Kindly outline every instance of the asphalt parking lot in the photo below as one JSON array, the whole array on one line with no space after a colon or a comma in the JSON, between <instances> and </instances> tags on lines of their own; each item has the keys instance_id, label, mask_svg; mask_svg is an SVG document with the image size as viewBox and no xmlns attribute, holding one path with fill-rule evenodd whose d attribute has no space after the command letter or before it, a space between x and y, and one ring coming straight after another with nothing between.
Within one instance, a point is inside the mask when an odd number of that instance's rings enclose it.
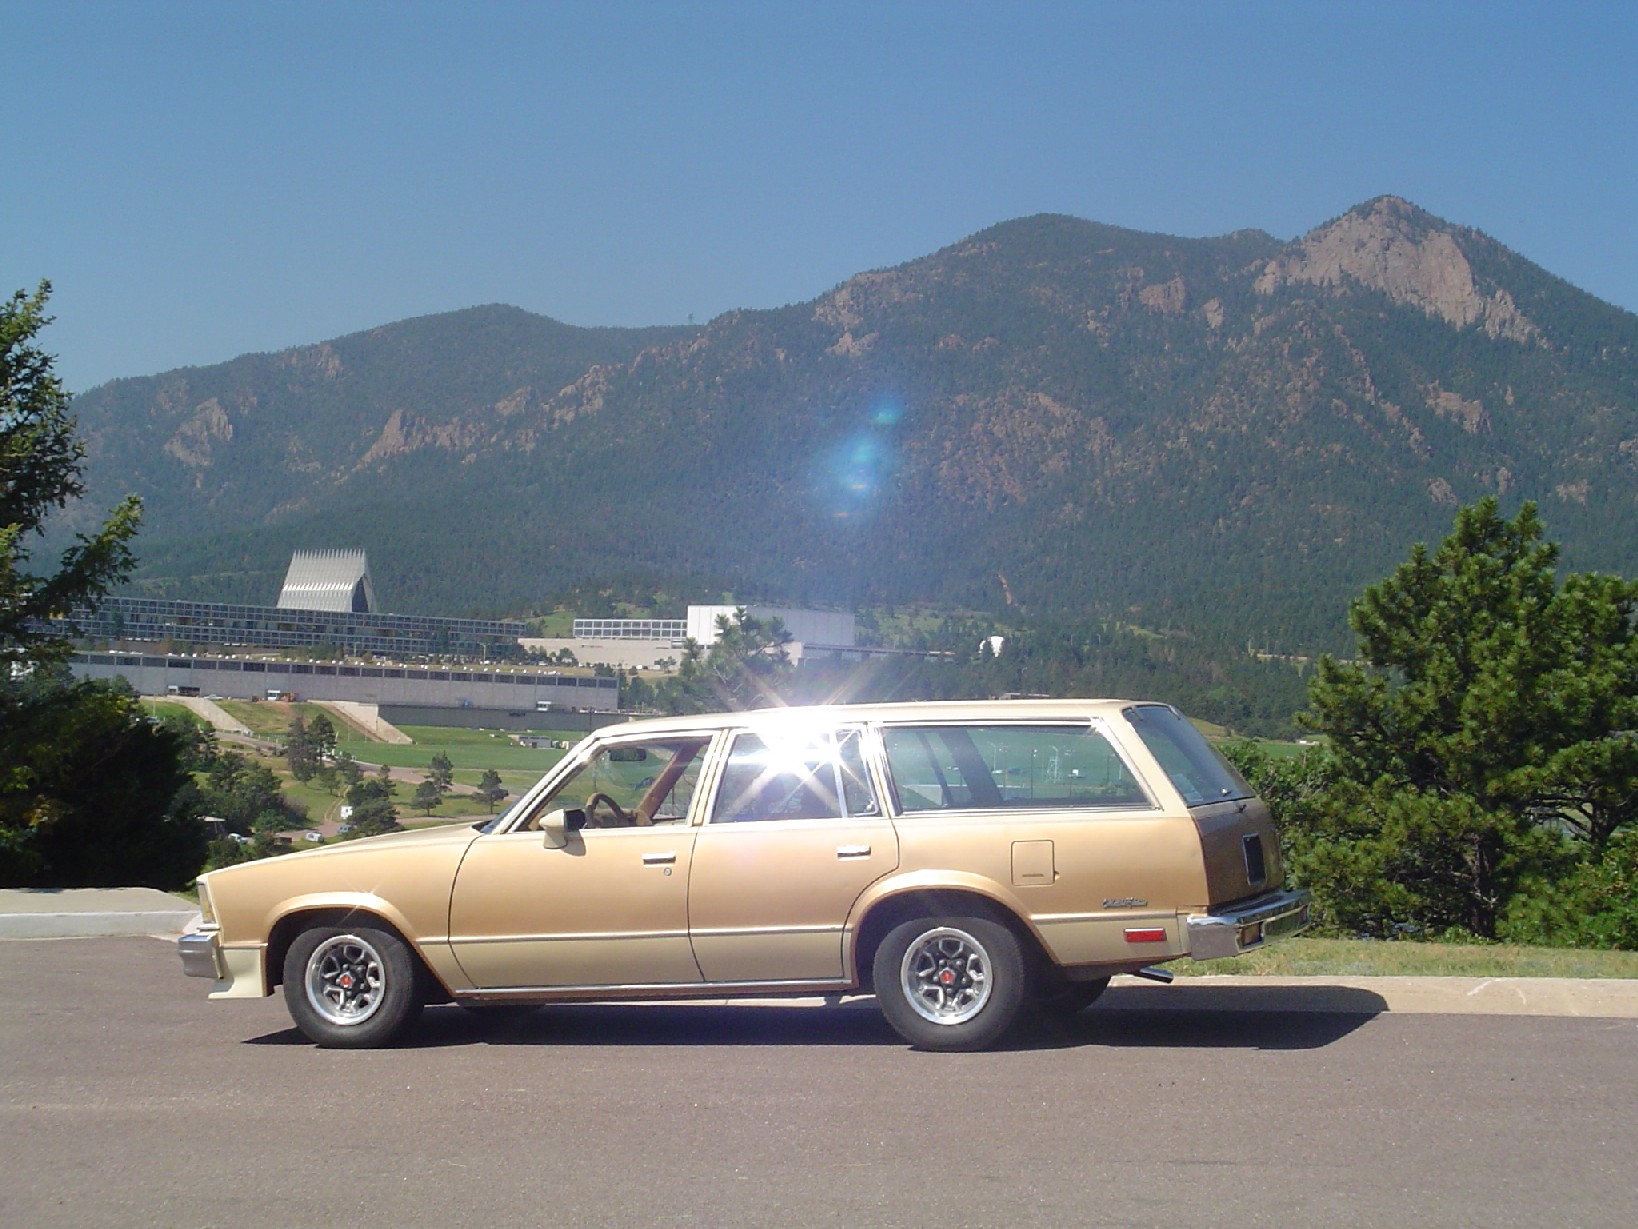
<instances>
[{"instance_id":1,"label":"asphalt parking lot","mask_svg":"<svg viewBox=\"0 0 1638 1229\"><path fill-rule=\"evenodd\" d=\"M1167 988L1116 989L1068 1030L1025 1033L1010 1049L978 1055L926 1055L907 1050L866 1005L559 1007L496 1023L452 1007L429 1010L408 1046L381 1052L317 1051L291 1029L280 1000L209 1004L160 939L0 941L0 1139L0 1224L20 1226L593 1225L853 1226L1266 1225L1632 1226L1638 1213L1631 1163L1638 1136L1638 1020L1384 1012L1381 998L1351 990L1341 1010L1244 1009L1236 990L1166 1000Z\"/></svg>"}]
</instances>

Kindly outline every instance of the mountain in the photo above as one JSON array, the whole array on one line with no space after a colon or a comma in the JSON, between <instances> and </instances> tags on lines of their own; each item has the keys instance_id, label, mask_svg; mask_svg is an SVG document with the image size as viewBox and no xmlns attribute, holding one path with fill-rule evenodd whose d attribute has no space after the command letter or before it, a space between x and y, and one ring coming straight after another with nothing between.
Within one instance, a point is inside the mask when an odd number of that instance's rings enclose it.
<instances>
[{"instance_id":1,"label":"mountain","mask_svg":"<svg viewBox=\"0 0 1638 1229\"><path fill-rule=\"evenodd\" d=\"M269 601L293 547L366 547L385 604L408 613L522 612L581 580L631 573L676 578L681 587L784 602L925 602L1059 614L1087 610L1154 627L1210 628L1288 653L1340 644L1347 599L1402 558L1412 541L1442 538L1456 506L1489 493L1537 502L1574 567L1638 572L1638 389L1638 318L1583 293L1475 230L1445 222L1396 197L1380 197L1287 244L1256 230L1201 240L1149 234L1051 214L1009 221L899 267L860 274L806 304L731 312L699 328L583 330L500 306L410 320L319 345L102 386L75 400L98 504L134 489L149 502L138 587L170 596Z\"/></svg>"}]
</instances>

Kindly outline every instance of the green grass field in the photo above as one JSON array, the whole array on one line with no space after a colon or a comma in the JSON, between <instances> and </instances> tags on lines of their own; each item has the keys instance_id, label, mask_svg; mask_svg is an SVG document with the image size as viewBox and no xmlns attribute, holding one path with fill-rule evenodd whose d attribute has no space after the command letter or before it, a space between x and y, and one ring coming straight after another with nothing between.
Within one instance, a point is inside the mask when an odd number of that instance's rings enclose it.
<instances>
[{"instance_id":1,"label":"green grass field","mask_svg":"<svg viewBox=\"0 0 1638 1229\"><path fill-rule=\"evenodd\" d=\"M1162 966L1181 977L1214 974L1283 976L1406 976L1638 978L1638 952L1525 947L1501 944L1467 945L1394 941L1390 942L1297 937L1236 959L1198 962L1184 959Z\"/></svg>"},{"instance_id":2,"label":"green grass field","mask_svg":"<svg viewBox=\"0 0 1638 1229\"><path fill-rule=\"evenodd\" d=\"M537 776L559 760L564 753L554 749L535 749L518 746L505 732L426 726L406 726L401 728L415 743L408 746L367 742L368 758L395 766L422 768L440 751L449 758L458 770L532 771ZM347 749L363 759L367 754L359 746L347 742ZM558 738L572 742L581 737L576 734L557 734Z\"/></svg>"},{"instance_id":3,"label":"green grass field","mask_svg":"<svg viewBox=\"0 0 1638 1229\"><path fill-rule=\"evenodd\" d=\"M190 709L180 704L170 701L144 699L143 704L144 709L149 716L159 718L179 717L199 724L201 719Z\"/></svg>"},{"instance_id":4,"label":"green grass field","mask_svg":"<svg viewBox=\"0 0 1638 1229\"><path fill-rule=\"evenodd\" d=\"M1294 758L1312 749L1316 744L1312 743L1306 744L1294 742L1267 740L1258 740L1258 745L1273 759Z\"/></svg>"},{"instance_id":5,"label":"green grass field","mask_svg":"<svg viewBox=\"0 0 1638 1229\"><path fill-rule=\"evenodd\" d=\"M424 772L436 754L445 754L454 767L454 779L461 784L476 786L484 770L495 769L513 799L530 786L565 754L562 750L519 747L503 732L440 727L414 726L400 728L416 741L411 745L397 745L362 740L341 742L342 746L360 760ZM400 810L409 813L406 791L399 799ZM573 741L578 735L564 734L563 739ZM478 805L466 799L462 804L470 808ZM454 813L441 809L433 815ZM458 800L447 800L446 807Z\"/></svg>"},{"instance_id":6,"label":"green grass field","mask_svg":"<svg viewBox=\"0 0 1638 1229\"><path fill-rule=\"evenodd\" d=\"M257 736L271 738L282 738L287 732L294 714L300 710L307 721L320 710L310 705L271 703L243 700L222 700L216 702L219 707Z\"/></svg>"},{"instance_id":7,"label":"green grass field","mask_svg":"<svg viewBox=\"0 0 1638 1229\"><path fill-rule=\"evenodd\" d=\"M369 737L327 712L338 733L338 746L363 763L425 773L433 758L441 752L453 763L455 783L477 787L485 770L495 769L509 794L495 808L502 811L563 757L564 750L526 748L515 744L506 732L441 726L407 726L400 729L415 741L408 745L384 743ZM314 704L224 700L217 703L260 738L281 741L298 713L308 722L325 710ZM394 801L404 821L428 822L487 815L487 806L470 795L449 795L428 817L412 805L413 787L401 782ZM287 797L307 807L314 825L334 819L340 799L310 784L298 783L288 776L281 758L267 761L280 777ZM149 706L156 712L176 711L187 715L188 710L164 701ZM542 732L572 743L582 736L579 732Z\"/></svg>"}]
</instances>

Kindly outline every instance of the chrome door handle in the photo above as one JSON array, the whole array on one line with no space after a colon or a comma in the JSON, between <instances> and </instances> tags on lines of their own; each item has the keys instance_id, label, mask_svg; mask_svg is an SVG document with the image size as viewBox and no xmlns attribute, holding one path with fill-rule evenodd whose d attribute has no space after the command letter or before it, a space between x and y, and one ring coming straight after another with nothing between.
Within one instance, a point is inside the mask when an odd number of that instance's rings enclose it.
<instances>
[{"instance_id":1,"label":"chrome door handle","mask_svg":"<svg viewBox=\"0 0 1638 1229\"><path fill-rule=\"evenodd\" d=\"M867 844L843 845L837 847L836 856L840 859L849 859L866 858L870 856L872 851L871 846Z\"/></svg>"},{"instance_id":2,"label":"chrome door handle","mask_svg":"<svg viewBox=\"0 0 1638 1229\"><path fill-rule=\"evenodd\" d=\"M673 850L668 852L646 853L642 856L643 865L666 865L675 863L677 855Z\"/></svg>"}]
</instances>

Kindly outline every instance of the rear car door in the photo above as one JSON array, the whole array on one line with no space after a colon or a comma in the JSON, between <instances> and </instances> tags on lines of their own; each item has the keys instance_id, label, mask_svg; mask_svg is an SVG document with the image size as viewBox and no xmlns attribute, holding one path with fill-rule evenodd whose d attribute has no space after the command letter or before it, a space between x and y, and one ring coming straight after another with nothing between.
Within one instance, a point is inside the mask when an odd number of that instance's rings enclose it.
<instances>
[{"instance_id":1,"label":"rear car door","mask_svg":"<svg viewBox=\"0 0 1638 1229\"><path fill-rule=\"evenodd\" d=\"M862 726L768 729L735 733L720 774L706 823L698 830L690 873L689 928L695 958L706 982L752 984L840 980L844 975L844 929L853 905L867 886L898 866L898 843L866 764Z\"/></svg>"}]
</instances>

